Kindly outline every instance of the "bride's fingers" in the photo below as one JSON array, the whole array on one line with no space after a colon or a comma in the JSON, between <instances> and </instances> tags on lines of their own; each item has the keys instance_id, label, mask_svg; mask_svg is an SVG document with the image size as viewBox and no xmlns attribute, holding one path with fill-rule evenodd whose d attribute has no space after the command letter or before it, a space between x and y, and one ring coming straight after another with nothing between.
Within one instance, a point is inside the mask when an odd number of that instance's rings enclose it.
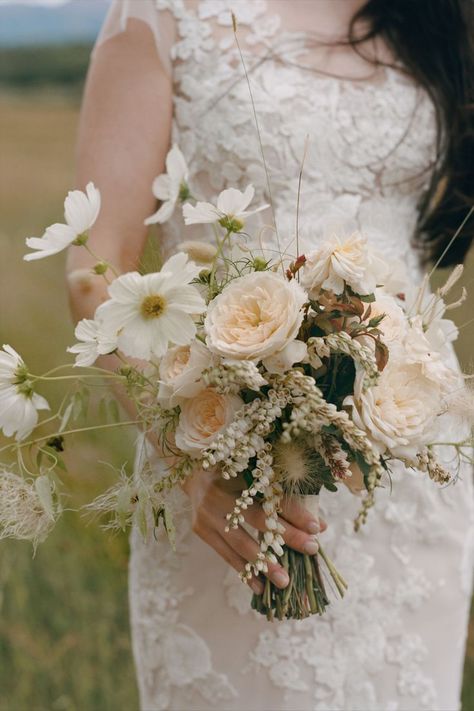
<instances>
[{"instance_id":1,"label":"bride's fingers","mask_svg":"<svg viewBox=\"0 0 474 711\"><path fill-rule=\"evenodd\" d=\"M241 573L244 570L247 560L244 558L235 550L216 532L203 537L203 540L215 550L231 567L235 569L237 573ZM246 582L255 594L262 594L264 589L262 581L259 578L253 577Z\"/></svg>"},{"instance_id":2,"label":"bride's fingers","mask_svg":"<svg viewBox=\"0 0 474 711\"><path fill-rule=\"evenodd\" d=\"M291 497L285 497L282 502L282 517L297 528L304 530L312 534L316 534L323 531L327 528L327 524L323 519L316 517L307 510L298 499Z\"/></svg>"},{"instance_id":3,"label":"bride's fingers","mask_svg":"<svg viewBox=\"0 0 474 711\"><path fill-rule=\"evenodd\" d=\"M253 562L257 560L257 556L259 552L259 547L255 540L245 531L241 527L222 534L225 540L240 556L244 556L247 562ZM289 583L289 576L281 565L268 562L268 571L266 575L278 588L285 588Z\"/></svg>"},{"instance_id":4,"label":"bride's fingers","mask_svg":"<svg viewBox=\"0 0 474 711\"><path fill-rule=\"evenodd\" d=\"M294 526L286 520L279 518L279 522L284 526L285 530L281 534L286 544L291 548L300 552L312 555L316 554L319 547L314 534L310 534ZM245 518L246 522L258 530L262 531L266 531L265 518L265 514L261 508L247 509Z\"/></svg>"}]
</instances>

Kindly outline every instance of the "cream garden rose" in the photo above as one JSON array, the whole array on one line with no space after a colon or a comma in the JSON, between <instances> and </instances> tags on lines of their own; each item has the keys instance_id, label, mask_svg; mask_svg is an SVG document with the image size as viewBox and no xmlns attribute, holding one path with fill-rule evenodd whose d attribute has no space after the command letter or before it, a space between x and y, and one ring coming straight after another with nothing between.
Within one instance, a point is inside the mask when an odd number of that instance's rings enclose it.
<instances>
[{"instance_id":1,"label":"cream garden rose","mask_svg":"<svg viewBox=\"0 0 474 711\"><path fill-rule=\"evenodd\" d=\"M364 390L363 385L365 372L361 368L357 368L354 386L354 395L346 398L343 405L351 407L353 422L368 434L377 452L382 455L388 449L392 456L413 458L425 443L429 441L440 406L440 389L439 384L424 376L421 364L408 364L403 360L391 360L381 374L376 386Z\"/></svg>"},{"instance_id":2,"label":"cream garden rose","mask_svg":"<svg viewBox=\"0 0 474 711\"><path fill-rule=\"evenodd\" d=\"M209 446L218 434L231 424L237 411L244 405L243 401L238 395L218 393L215 389L209 387L202 390L194 397L185 401L181 406L181 411L175 437L176 444L182 451L198 457L202 450Z\"/></svg>"},{"instance_id":3,"label":"cream garden rose","mask_svg":"<svg viewBox=\"0 0 474 711\"><path fill-rule=\"evenodd\" d=\"M203 371L212 365L212 358L207 348L200 341L195 340L190 345L171 347L161 360L159 368L160 384L158 399L161 405L166 408L171 408L176 406L182 398L194 397L197 393L205 387L200 379Z\"/></svg>"},{"instance_id":4,"label":"cream garden rose","mask_svg":"<svg viewBox=\"0 0 474 711\"><path fill-rule=\"evenodd\" d=\"M309 291L310 295L316 298L321 289L329 290L337 294L343 293L345 282L358 294L368 294L373 292L377 284L377 275L381 273L384 262L369 248L367 240L359 231L355 231L351 234L328 233L314 250L305 255L306 261L302 271L301 284Z\"/></svg>"},{"instance_id":5,"label":"cream garden rose","mask_svg":"<svg viewBox=\"0 0 474 711\"><path fill-rule=\"evenodd\" d=\"M430 332L425 330L423 323L422 317L418 315L412 319L405 338L403 346L403 354L405 362L419 365L424 376L437 384L440 390L441 396L445 396L462 386L462 379L458 371L453 370L447 363L430 339Z\"/></svg>"},{"instance_id":6,"label":"cream garden rose","mask_svg":"<svg viewBox=\"0 0 474 711\"><path fill-rule=\"evenodd\" d=\"M370 305L371 309L371 313L370 318L385 315L378 327L383 335L383 341L392 348L392 344L402 343L406 336L408 328L408 322L405 314L394 298L381 289L376 289L375 294L375 301Z\"/></svg>"},{"instance_id":7,"label":"cream garden rose","mask_svg":"<svg viewBox=\"0 0 474 711\"><path fill-rule=\"evenodd\" d=\"M248 274L232 281L209 305L204 325L208 347L213 352L223 357L240 360L262 360L282 351L297 336L303 317L302 308L308 298L306 293L296 280L288 282L274 272L265 271Z\"/></svg>"}]
</instances>

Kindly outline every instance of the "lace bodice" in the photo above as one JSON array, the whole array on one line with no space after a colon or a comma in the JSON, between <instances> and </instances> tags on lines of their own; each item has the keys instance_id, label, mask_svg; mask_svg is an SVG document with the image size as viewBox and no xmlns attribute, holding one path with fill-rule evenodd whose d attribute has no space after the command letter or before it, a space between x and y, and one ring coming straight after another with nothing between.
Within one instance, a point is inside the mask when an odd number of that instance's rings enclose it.
<instances>
[{"instance_id":1,"label":"lace bodice","mask_svg":"<svg viewBox=\"0 0 474 711\"><path fill-rule=\"evenodd\" d=\"M412 473L398 471L393 496L383 495L366 531L355 537L350 524L360 502L347 491L321 502L330 525L325 537L329 552L349 580L349 595L324 618L270 625L249 611L249 592L210 548L191 534L188 513L183 510L177 554L170 552L162 534L144 543L136 530L132 536L131 591L132 630L143 709L320 709L455 709L460 675L472 569L472 541L466 534L473 511L469 471L454 491L441 492ZM300 206L300 238L302 251L316 240L323 223L333 218L356 221L387 257L407 263L413 281L419 277L417 256L411 245L419 201L428 187L436 159L436 125L434 108L427 94L398 68L373 69L366 63L359 64L355 76L326 76L303 24L286 25L276 10L291 3L257 0L115 0L99 42L125 28L129 16L144 20L153 32L162 63L172 78L174 101L172 140L180 146L189 166L193 196L211 201L223 188L256 186L256 204L272 199L281 249L293 250L299 172L305 154ZM181 240L214 238L204 224L185 228L178 209L161 230L164 257L173 252ZM237 15L239 37L251 87L270 184L268 188L248 85L233 35L230 8ZM279 246L275 232L247 221L247 230L270 252ZM273 224L271 209L257 215L262 224ZM435 624L444 615L451 625Z\"/></svg>"},{"instance_id":2,"label":"lace bodice","mask_svg":"<svg viewBox=\"0 0 474 711\"><path fill-rule=\"evenodd\" d=\"M300 205L300 233L303 247L316 239L318 225L328 220L328 214L354 219L362 225L383 250L417 267L410 245L417 218L417 204L429 184L435 161L436 131L435 111L427 94L397 67L375 69L365 62L353 78L326 75L313 51L310 32L282 30L277 3L260 0L239 0L233 3L226 0L138 0L122 4L122 24L127 16L144 18L153 29L162 61L172 75L174 95L173 141L179 145L189 165L194 195L208 201L227 186L243 187L253 182L258 197L270 198L261 152L265 155L281 248L294 247L294 230L299 174L306 148ZM183 219L178 210L163 231L163 250L169 254L183 238ZM260 147L248 84L232 30L231 8L237 17L239 38L253 94L261 142ZM212 232L201 226L186 229L186 238L212 238ZM267 229L263 239L265 248L276 248L276 235ZM273 224L270 209L260 217L260 223ZM103 37L109 36L118 22L118 17L104 29ZM258 226L248 225L248 232L258 232Z\"/></svg>"}]
</instances>

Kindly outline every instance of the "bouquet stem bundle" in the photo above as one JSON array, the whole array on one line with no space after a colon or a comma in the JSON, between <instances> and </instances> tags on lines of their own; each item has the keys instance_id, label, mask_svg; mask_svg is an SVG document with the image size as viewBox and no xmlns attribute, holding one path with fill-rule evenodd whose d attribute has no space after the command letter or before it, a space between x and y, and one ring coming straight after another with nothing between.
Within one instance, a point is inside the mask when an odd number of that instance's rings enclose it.
<instances>
[{"instance_id":1,"label":"bouquet stem bundle","mask_svg":"<svg viewBox=\"0 0 474 711\"><path fill-rule=\"evenodd\" d=\"M288 573L290 581L288 586L283 590L277 587L267 578L265 582L264 592L260 595L254 594L252 598L252 608L264 615L271 621L275 618L280 621L284 619L303 619L313 614L322 615L330 602L327 594L323 577L321 562L324 563L341 597L344 595L347 585L321 547L316 555L304 554L284 546L284 554L280 557L279 562Z\"/></svg>"}]
</instances>

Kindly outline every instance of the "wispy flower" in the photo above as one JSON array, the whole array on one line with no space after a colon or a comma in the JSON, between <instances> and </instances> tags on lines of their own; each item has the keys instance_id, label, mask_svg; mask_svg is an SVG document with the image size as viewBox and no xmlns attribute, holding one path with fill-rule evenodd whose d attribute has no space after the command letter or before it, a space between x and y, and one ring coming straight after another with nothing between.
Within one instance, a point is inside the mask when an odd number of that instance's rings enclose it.
<instances>
[{"instance_id":1,"label":"wispy flower","mask_svg":"<svg viewBox=\"0 0 474 711\"><path fill-rule=\"evenodd\" d=\"M0 470L0 540L7 538L32 541L34 548L45 539L54 525L60 513L60 507L55 500L53 487L47 476L41 476L33 481L25 479L16 473L6 470Z\"/></svg>"},{"instance_id":2,"label":"wispy flower","mask_svg":"<svg viewBox=\"0 0 474 711\"><path fill-rule=\"evenodd\" d=\"M33 237L26 239L26 245L35 251L24 255L24 260L29 261L40 259L56 254L69 246L78 239L85 239L84 235L94 224L100 210L101 200L99 191L92 182L88 182L85 193L79 190L70 191L65 200L64 206L66 223L56 223L48 227L41 238Z\"/></svg>"}]
</instances>

